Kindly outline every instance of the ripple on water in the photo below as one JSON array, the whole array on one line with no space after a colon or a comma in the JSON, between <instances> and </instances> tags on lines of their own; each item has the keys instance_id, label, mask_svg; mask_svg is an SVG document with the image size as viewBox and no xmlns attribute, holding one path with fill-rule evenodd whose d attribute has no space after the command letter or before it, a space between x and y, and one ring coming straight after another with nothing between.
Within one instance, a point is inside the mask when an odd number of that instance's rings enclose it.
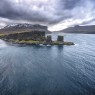
<instances>
[{"instance_id":1,"label":"ripple on water","mask_svg":"<svg viewBox=\"0 0 95 95\"><path fill-rule=\"evenodd\" d=\"M13 46L7 46L7 45L4 41L0 40L0 73L1 71L0 80L0 95L95 95L95 81L94 83L95 77L95 40L94 42L95 36L91 35L68 35L66 39L67 41L71 41L75 42L76 45L74 46L65 46L61 47L53 46L46 47L48 46L27 46L23 47ZM4 47L9 47L7 48Z\"/></svg>"}]
</instances>

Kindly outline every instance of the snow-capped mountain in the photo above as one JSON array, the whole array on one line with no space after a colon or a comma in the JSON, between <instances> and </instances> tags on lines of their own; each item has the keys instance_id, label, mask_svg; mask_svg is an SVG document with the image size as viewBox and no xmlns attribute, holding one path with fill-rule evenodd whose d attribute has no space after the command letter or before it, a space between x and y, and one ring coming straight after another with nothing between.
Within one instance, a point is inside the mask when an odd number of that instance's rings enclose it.
<instances>
[{"instance_id":1,"label":"snow-capped mountain","mask_svg":"<svg viewBox=\"0 0 95 95\"><path fill-rule=\"evenodd\" d=\"M4 29L13 28L18 28L16 29L21 28L19 29L23 28L36 29L43 29L47 30L47 26L37 25L39 24L34 25L30 24L11 24L13 25L8 25L4 27Z\"/></svg>"},{"instance_id":2,"label":"snow-capped mountain","mask_svg":"<svg viewBox=\"0 0 95 95\"><path fill-rule=\"evenodd\" d=\"M37 24L34 25L25 23L23 24L14 24L8 25L1 29L0 28L0 33L8 33L21 32L27 32L35 30L42 31L44 31L49 32L47 26L45 26Z\"/></svg>"}]
</instances>

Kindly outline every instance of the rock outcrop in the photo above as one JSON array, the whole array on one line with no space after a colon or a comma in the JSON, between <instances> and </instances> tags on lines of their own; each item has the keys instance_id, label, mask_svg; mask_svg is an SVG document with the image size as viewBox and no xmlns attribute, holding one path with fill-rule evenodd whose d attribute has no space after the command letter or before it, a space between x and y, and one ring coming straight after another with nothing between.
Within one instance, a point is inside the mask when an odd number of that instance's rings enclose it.
<instances>
[{"instance_id":1,"label":"rock outcrop","mask_svg":"<svg viewBox=\"0 0 95 95\"><path fill-rule=\"evenodd\" d=\"M29 40L40 41L44 41L45 39L45 31L33 31L29 32L17 33L9 34L0 36L1 39L8 40L12 39L13 40Z\"/></svg>"},{"instance_id":2,"label":"rock outcrop","mask_svg":"<svg viewBox=\"0 0 95 95\"><path fill-rule=\"evenodd\" d=\"M2 39L8 42L10 42L15 44L19 44L24 45L22 44L31 45L41 45L39 44L48 45L74 45L74 43L72 42L64 42L63 38L65 37L61 36L58 36L58 37L57 41L52 41L52 36L50 35L46 37L45 36L45 31L32 31L30 32L16 33L10 34L6 34L0 35L0 39Z\"/></svg>"}]
</instances>

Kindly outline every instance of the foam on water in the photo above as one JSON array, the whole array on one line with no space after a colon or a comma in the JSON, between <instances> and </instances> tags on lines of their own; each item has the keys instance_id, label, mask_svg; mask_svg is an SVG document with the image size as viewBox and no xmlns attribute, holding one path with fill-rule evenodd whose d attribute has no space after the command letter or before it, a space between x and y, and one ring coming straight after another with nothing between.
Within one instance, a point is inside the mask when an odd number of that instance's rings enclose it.
<instances>
[{"instance_id":1,"label":"foam on water","mask_svg":"<svg viewBox=\"0 0 95 95\"><path fill-rule=\"evenodd\" d=\"M0 48L1 48L4 47L2 48L9 46L6 44L7 43L2 40L0 40Z\"/></svg>"}]
</instances>

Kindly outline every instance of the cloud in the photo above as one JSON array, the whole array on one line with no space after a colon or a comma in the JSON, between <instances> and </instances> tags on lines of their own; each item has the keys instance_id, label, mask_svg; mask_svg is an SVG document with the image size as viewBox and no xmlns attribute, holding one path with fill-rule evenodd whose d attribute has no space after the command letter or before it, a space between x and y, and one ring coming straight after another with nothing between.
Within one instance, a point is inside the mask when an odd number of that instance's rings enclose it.
<instances>
[{"instance_id":1,"label":"cloud","mask_svg":"<svg viewBox=\"0 0 95 95\"><path fill-rule=\"evenodd\" d=\"M19 23L28 23L37 24L41 24L49 26L49 29L52 30L60 30L65 28L71 26L79 24L87 23L91 23L92 20L95 20L95 10L94 12L95 6L95 1L93 0L1 0L0 5L0 25L1 27L8 24Z\"/></svg>"},{"instance_id":2,"label":"cloud","mask_svg":"<svg viewBox=\"0 0 95 95\"><path fill-rule=\"evenodd\" d=\"M4 0L0 1L2 2L0 9L0 16L6 18L10 19L11 20L22 20L32 22L47 24L52 23L57 23L59 21L59 17L57 17L55 12L57 11L55 11L56 7L54 2L57 0L48 1L50 0L38 0L40 1L34 0L17 0L11 1L13 0L9 1L11 0L5 0L3 1ZM54 16L55 14L55 18Z\"/></svg>"},{"instance_id":3,"label":"cloud","mask_svg":"<svg viewBox=\"0 0 95 95\"><path fill-rule=\"evenodd\" d=\"M68 11L64 14L68 14L70 16L64 19L64 16L62 20L60 20L62 21L57 24L50 27L49 28L50 30L55 31L65 29L65 28L77 25L81 25L88 24L90 25L93 21L93 24L95 24L94 21L95 23L95 9L94 11L95 7L95 1L93 0L85 0L83 3L83 0L80 0L79 2L75 4L75 6L70 8L70 9L67 8L63 11Z\"/></svg>"}]
</instances>

